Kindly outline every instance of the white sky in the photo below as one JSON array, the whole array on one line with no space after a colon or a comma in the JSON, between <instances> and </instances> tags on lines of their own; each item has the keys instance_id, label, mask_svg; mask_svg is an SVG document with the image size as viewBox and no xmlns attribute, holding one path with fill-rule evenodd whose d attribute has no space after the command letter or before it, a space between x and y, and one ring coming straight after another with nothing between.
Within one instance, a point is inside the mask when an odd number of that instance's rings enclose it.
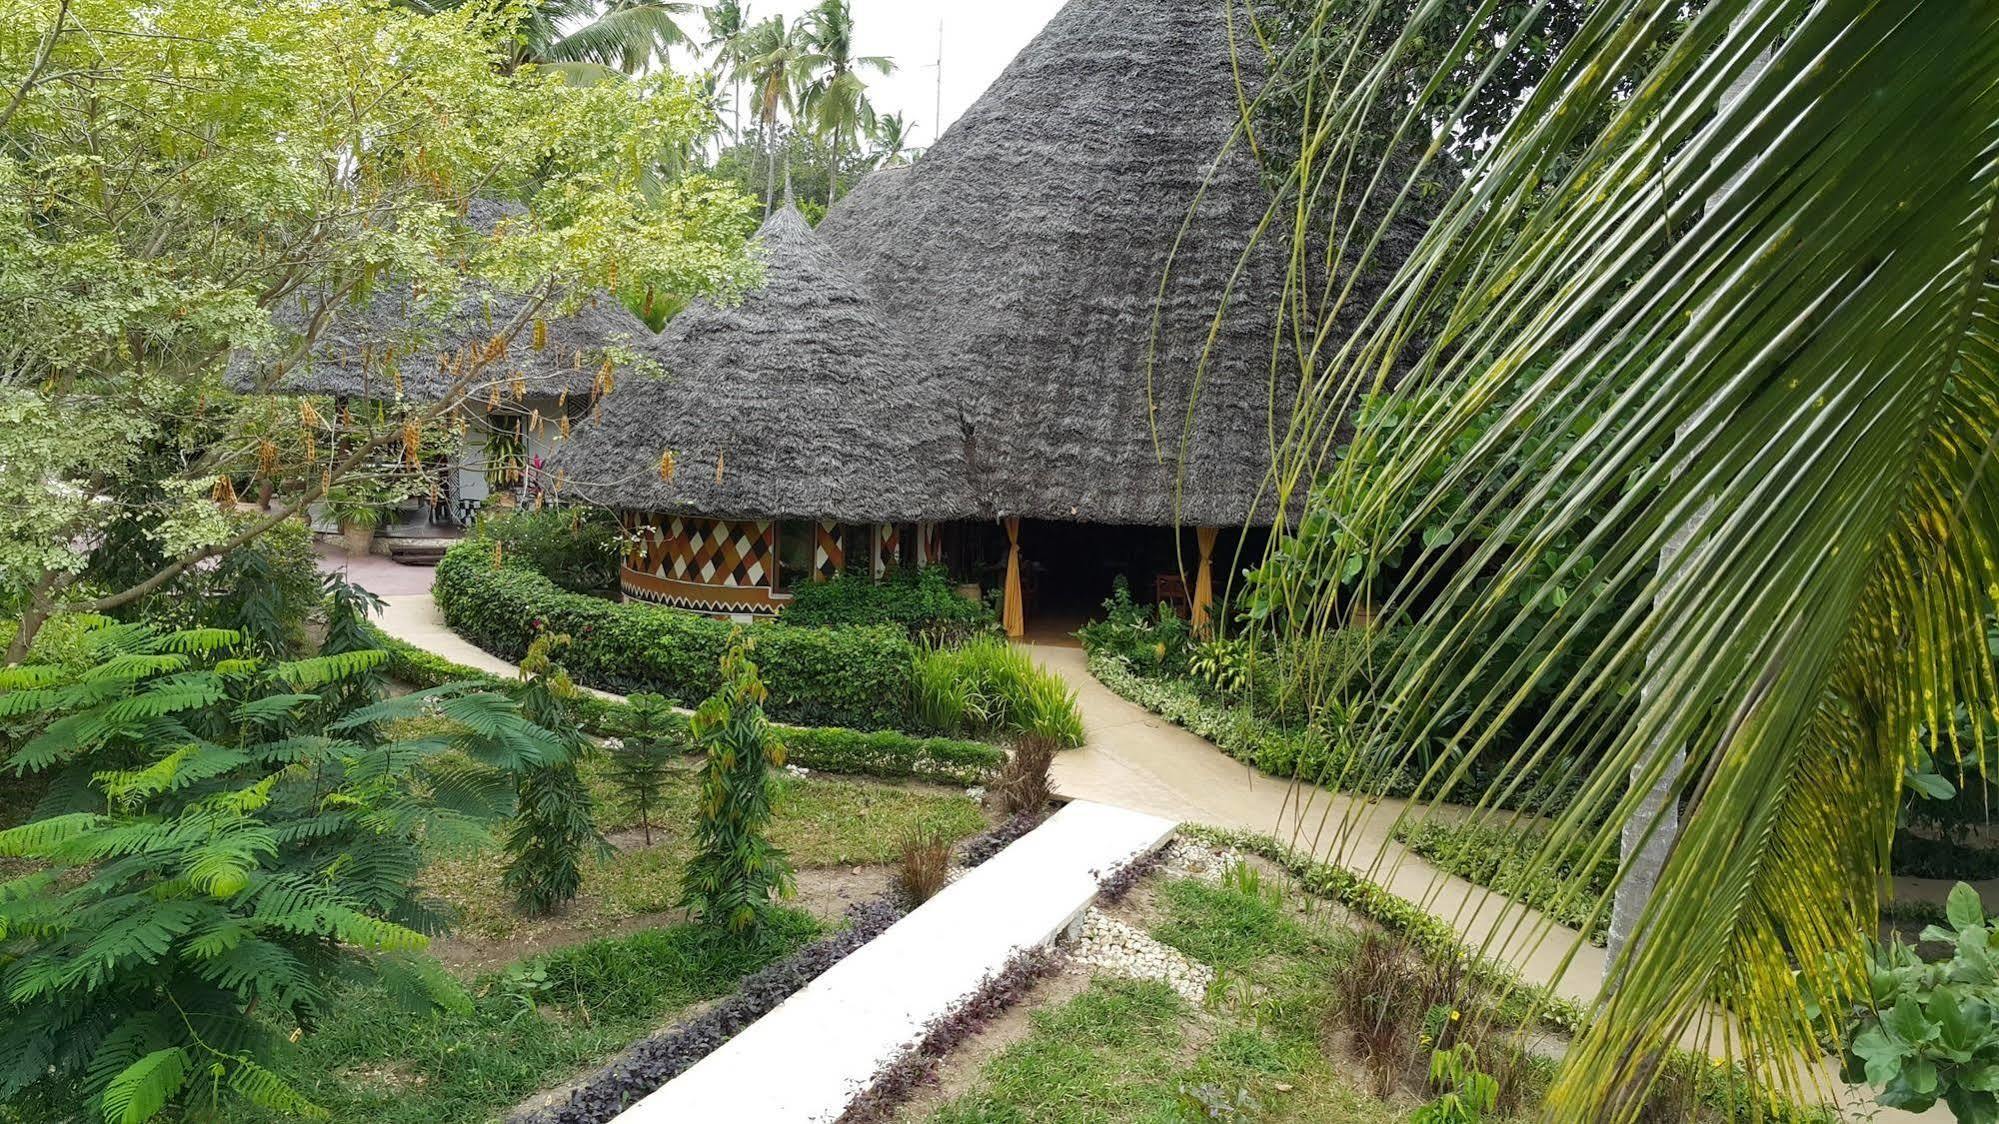
<instances>
[{"instance_id":1,"label":"white sky","mask_svg":"<svg viewBox=\"0 0 1999 1124\"><path fill-rule=\"evenodd\" d=\"M946 127L970 106L1063 4L1059 0L852 0L858 54L892 56L898 67L889 77L868 75L872 99L879 112L902 114L915 125L910 134L913 148L928 146L938 134L938 43L940 22L943 30L942 125ZM756 21L778 13L792 20L815 4L815 0L748 0L748 16ZM697 12L681 23L691 35L701 36L703 27Z\"/></svg>"}]
</instances>

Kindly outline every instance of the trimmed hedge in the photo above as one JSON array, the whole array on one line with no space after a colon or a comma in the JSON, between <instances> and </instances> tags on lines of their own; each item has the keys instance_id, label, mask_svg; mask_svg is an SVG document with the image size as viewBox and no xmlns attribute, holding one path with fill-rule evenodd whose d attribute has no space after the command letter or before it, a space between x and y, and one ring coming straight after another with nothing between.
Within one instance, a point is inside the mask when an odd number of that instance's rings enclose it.
<instances>
[{"instance_id":1,"label":"trimmed hedge","mask_svg":"<svg viewBox=\"0 0 1999 1124\"><path fill-rule=\"evenodd\" d=\"M940 642L954 642L972 634L997 629L996 617L985 604L960 597L943 568L932 566L919 571L894 571L879 581L845 572L826 582L805 583L792 591L793 602L783 610L784 623L804 627L823 627L862 624L894 624L913 636Z\"/></svg>"},{"instance_id":2,"label":"trimmed hedge","mask_svg":"<svg viewBox=\"0 0 1999 1124\"><path fill-rule=\"evenodd\" d=\"M905 778L955 785L982 785L989 782L1008 759L1004 750L988 743L941 738L921 738L891 731L859 731L845 728L781 726L779 734L787 748L787 762L816 771L900 779ZM475 681L501 689L511 684L503 678L457 664L374 629L374 644L390 654L385 669L390 676L414 687L427 688L449 682ZM627 704L581 692L568 702L580 725L595 734L614 736L620 733Z\"/></svg>"},{"instance_id":3,"label":"trimmed hedge","mask_svg":"<svg viewBox=\"0 0 1999 1124\"><path fill-rule=\"evenodd\" d=\"M1496 824L1423 822L1397 825L1394 837L1442 870L1492 890L1554 918L1562 924L1586 933L1592 944L1605 945L1609 918L1599 905L1610 894L1618 863L1613 854L1588 869L1569 861L1535 867L1535 859L1543 840L1539 831Z\"/></svg>"},{"instance_id":4,"label":"trimmed hedge","mask_svg":"<svg viewBox=\"0 0 1999 1124\"><path fill-rule=\"evenodd\" d=\"M706 698L718 688L720 660L737 626L669 608L607 600L566 592L537 572L495 558L491 546L474 540L453 547L438 565L433 594L449 627L475 645L504 659L519 660L542 630L571 637L562 662L578 683L621 694L652 692L684 701ZM875 730L899 729L909 723L916 648L902 629L889 625L810 628L771 623L753 626L754 658L771 694L765 708L774 719L795 724Z\"/></svg>"}]
</instances>

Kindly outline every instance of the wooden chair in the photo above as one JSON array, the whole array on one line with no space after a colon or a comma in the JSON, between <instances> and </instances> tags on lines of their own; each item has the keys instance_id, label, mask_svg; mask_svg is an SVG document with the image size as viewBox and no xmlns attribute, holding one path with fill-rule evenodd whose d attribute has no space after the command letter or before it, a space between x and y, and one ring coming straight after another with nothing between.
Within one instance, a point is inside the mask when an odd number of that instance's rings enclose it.
<instances>
[{"instance_id":1,"label":"wooden chair","mask_svg":"<svg viewBox=\"0 0 1999 1124\"><path fill-rule=\"evenodd\" d=\"M1155 598L1158 603L1172 605L1174 610L1184 618L1191 615L1191 600L1184 580L1177 574L1158 574L1155 580Z\"/></svg>"}]
</instances>

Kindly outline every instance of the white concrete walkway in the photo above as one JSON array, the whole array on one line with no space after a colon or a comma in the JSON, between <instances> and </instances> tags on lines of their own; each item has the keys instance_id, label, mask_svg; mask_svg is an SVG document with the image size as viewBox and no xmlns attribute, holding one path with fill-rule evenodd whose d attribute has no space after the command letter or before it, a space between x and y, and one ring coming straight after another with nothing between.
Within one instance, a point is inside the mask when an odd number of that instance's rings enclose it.
<instances>
[{"instance_id":1,"label":"white concrete walkway","mask_svg":"<svg viewBox=\"0 0 1999 1124\"><path fill-rule=\"evenodd\" d=\"M620 1124L691 1124L700 1120L744 1124L802 1124L835 1120L888 1062L913 1043L928 1024L951 1011L1021 950L1046 944L1069 927L1097 897L1097 876L1163 844L1176 826L1172 821L1099 804L1072 803L1035 830L970 872L676 1079L616 1118Z\"/></svg>"}]
</instances>

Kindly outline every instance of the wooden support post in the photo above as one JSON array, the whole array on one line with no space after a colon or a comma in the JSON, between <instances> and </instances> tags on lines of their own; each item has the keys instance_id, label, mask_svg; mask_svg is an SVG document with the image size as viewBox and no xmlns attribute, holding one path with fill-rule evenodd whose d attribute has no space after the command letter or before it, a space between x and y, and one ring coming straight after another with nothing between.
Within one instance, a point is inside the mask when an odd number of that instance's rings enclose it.
<instances>
[{"instance_id":1,"label":"wooden support post","mask_svg":"<svg viewBox=\"0 0 1999 1124\"><path fill-rule=\"evenodd\" d=\"M1192 629L1196 635L1206 636L1212 631L1210 615L1214 597L1211 559L1217 536L1217 527L1198 527L1196 531L1199 555L1196 583L1191 603L1191 617Z\"/></svg>"},{"instance_id":2,"label":"wooden support post","mask_svg":"<svg viewBox=\"0 0 1999 1124\"><path fill-rule=\"evenodd\" d=\"M1004 590L1003 613L1003 626L1010 639L1023 637L1025 629L1020 570L1021 556L1019 541L1019 517L1008 517L1003 521L1010 542Z\"/></svg>"}]
</instances>

